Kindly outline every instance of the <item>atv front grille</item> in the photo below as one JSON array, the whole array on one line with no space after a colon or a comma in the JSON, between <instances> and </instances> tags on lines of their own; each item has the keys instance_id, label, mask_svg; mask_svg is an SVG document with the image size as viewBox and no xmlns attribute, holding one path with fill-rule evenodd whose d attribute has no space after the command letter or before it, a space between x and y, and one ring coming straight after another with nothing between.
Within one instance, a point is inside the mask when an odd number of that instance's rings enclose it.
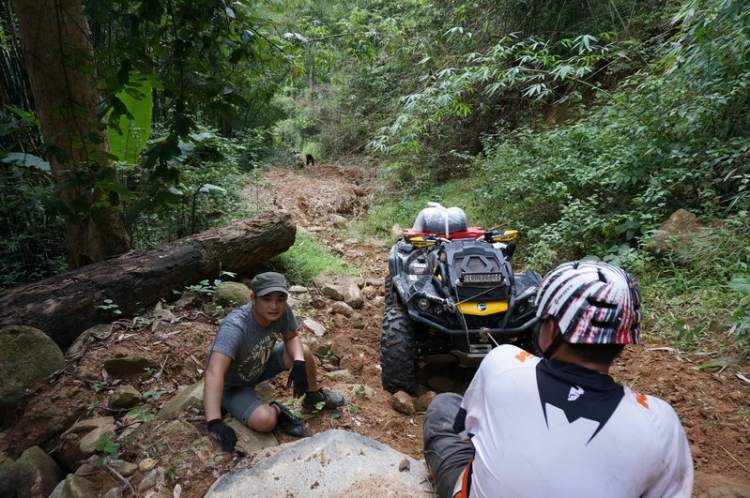
<instances>
[{"instance_id":1,"label":"atv front grille","mask_svg":"<svg viewBox=\"0 0 750 498\"><path fill-rule=\"evenodd\" d=\"M476 315L463 315L466 321L466 325L468 329L492 328L498 327L502 317L504 314L499 315L480 316Z\"/></svg>"}]
</instances>

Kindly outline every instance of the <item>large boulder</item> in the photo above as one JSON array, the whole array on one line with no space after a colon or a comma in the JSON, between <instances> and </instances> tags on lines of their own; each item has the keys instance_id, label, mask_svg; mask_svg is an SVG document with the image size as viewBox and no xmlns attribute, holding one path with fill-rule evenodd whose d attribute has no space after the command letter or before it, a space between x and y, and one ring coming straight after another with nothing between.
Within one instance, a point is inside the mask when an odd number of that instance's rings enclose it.
<instances>
[{"instance_id":1,"label":"large boulder","mask_svg":"<svg viewBox=\"0 0 750 498\"><path fill-rule=\"evenodd\" d=\"M37 385L50 375L63 367L65 362L63 354L59 347L43 332L33 327L12 325L0 329L0 409L7 408L12 408L20 404L26 390Z\"/></svg>"},{"instance_id":2,"label":"large boulder","mask_svg":"<svg viewBox=\"0 0 750 498\"><path fill-rule=\"evenodd\" d=\"M16 483L17 492L19 496L38 497L47 498L64 476L61 470L52 458L37 446L33 446L25 450L15 464L15 474L14 479Z\"/></svg>"},{"instance_id":3,"label":"large boulder","mask_svg":"<svg viewBox=\"0 0 750 498\"><path fill-rule=\"evenodd\" d=\"M401 497L430 497L435 496L424 464L381 443L357 434L338 430L331 430L303 440L281 451L251 468L229 473L221 477L206 494L205 498L224 498L247 495L249 489L263 490L263 496L294 496L340 498Z\"/></svg>"},{"instance_id":4,"label":"large boulder","mask_svg":"<svg viewBox=\"0 0 750 498\"><path fill-rule=\"evenodd\" d=\"M251 290L244 284L237 282L223 282L214 290L213 299L214 304L227 308L232 309L242 306L248 303L252 294Z\"/></svg>"}]
</instances>

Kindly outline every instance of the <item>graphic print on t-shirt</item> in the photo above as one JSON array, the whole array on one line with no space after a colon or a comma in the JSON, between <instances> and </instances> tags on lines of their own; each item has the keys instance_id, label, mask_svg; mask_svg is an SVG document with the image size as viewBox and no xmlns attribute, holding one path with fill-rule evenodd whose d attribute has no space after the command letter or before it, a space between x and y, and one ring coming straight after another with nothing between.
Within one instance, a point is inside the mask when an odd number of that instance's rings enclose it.
<instances>
[{"instance_id":1,"label":"graphic print on t-shirt","mask_svg":"<svg viewBox=\"0 0 750 498\"><path fill-rule=\"evenodd\" d=\"M553 371L547 361L541 361L536 367L537 384L545 419L549 429L548 405L556 407L563 411L570 424L581 418L597 422L598 426L586 443L589 443L599 433L617 408L624 395L622 387L613 383L611 388L603 387L599 389L588 385L585 390L572 379L567 379L559 372Z\"/></svg>"},{"instance_id":2,"label":"graphic print on t-shirt","mask_svg":"<svg viewBox=\"0 0 750 498\"><path fill-rule=\"evenodd\" d=\"M249 353L239 365L237 371L239 376L244 382L253 383L262 373L271 354L276 338L272 335L267 335L259 340L252 348Z\"/></svg>"}]
</instances>

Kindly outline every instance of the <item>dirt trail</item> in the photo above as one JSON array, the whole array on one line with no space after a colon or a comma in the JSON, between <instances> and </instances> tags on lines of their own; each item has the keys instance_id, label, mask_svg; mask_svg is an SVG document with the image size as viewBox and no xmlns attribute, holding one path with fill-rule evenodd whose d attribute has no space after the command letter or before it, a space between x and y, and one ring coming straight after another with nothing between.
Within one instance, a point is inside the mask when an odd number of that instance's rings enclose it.
<instances>
[{"instance_id":1,"label":"dirt trail","mask_svg":"<svg viewBox=\"0 0 750 498\"><path fill-rule=\"evenodd\" d=\"M159 319L166 312L155 308L142 314L139 320L120 321L113 326L111 335L102 339L52 384L42 387L27 400L15 423L0 440L0 449L17 458L21 451L35 443L53 454L59 447L58 439L47 440L38 428L59 424L60 429L68 427L77 419L115 415L121 431L131 430L137 422L134 417L106 408L109 395L121 379L102 380L102 363L116 354L148 356L161 366L150 376L126 381L142 392L163 392L158 399L150 399L154 406L161 406L181 389L198 381L205 357L217 329L216 321L200 308L171 308L176 317L170 324ZM611 371L616 380L638 391L662 397L671 403L682 419L690 442L697 470L695 496L750 496L750 385L738 376L750 377L749 369L741 370L728 358L730 366L722 370L698 368L707 361L705 356L687 354L648 341L641 347L629 348ZM332 312L330 300L324 308L315 310L304 304L298 311L326 325L327 331L321 339L302 326L300 332L307 344L337 348L342 361L326 355L318 359L323 387L346 388L325 374L346 368L356 381L347 389L348 405L338 413L305 413L308 436L330 429L345 429L377 440L418 459L422 459L422 426L426 399L421 399L416 414L402 415L390 406L390 395L381 389L379 365L379 343L383 308L382 289L378 289L361 311L365 328L354 328L350 320ZM346 218L351 226L373 203L379 193L375 175L363 169L323 165L303 169L271 168L246 191L255 207L284 208L291 212L296 224L361 270L362 277L384 278L387 267L387 254L391 241L354 239L347 231L333 227L337 216ZM175 479L170 486L180 485L183 498L201 497L221 473L252 462L235 453L217 461L209 452L197 451L174 466ZM136 463L145 457L162 458L194 443L155 436L153 430L120 449L123 457ZM431 371L430 382L432 389L462 391L472 372L439 368ZM275 385L274 397L286 400L292 398L280 377ZM205 436L205 420L197 414L184 419ZM102 480L102 490L117 484L103 472L88 477ZM279 432L277 436L282 443L292 440ZM137 485L138 473L131 482Z\"/></svg>"}]
</instances>

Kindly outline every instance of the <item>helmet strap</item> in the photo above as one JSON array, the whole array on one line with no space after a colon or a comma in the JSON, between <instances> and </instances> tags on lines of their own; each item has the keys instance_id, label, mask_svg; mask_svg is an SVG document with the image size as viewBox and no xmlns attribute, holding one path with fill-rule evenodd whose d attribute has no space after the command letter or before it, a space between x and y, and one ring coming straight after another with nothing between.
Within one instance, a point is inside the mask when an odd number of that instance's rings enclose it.
<instances>
[{"instance_id":1,"label":"helmet strap","mask_svg":"<svg viewBox=\"0 0 750 498\"><path fill-rule=\"evenodd\" d=\"M552 342L546 350L541 353L545 359L551 359L551 357L556 351L563 342L562 334L558 330L558 332L553 339Z\"/></svg>"}]
</instances>

